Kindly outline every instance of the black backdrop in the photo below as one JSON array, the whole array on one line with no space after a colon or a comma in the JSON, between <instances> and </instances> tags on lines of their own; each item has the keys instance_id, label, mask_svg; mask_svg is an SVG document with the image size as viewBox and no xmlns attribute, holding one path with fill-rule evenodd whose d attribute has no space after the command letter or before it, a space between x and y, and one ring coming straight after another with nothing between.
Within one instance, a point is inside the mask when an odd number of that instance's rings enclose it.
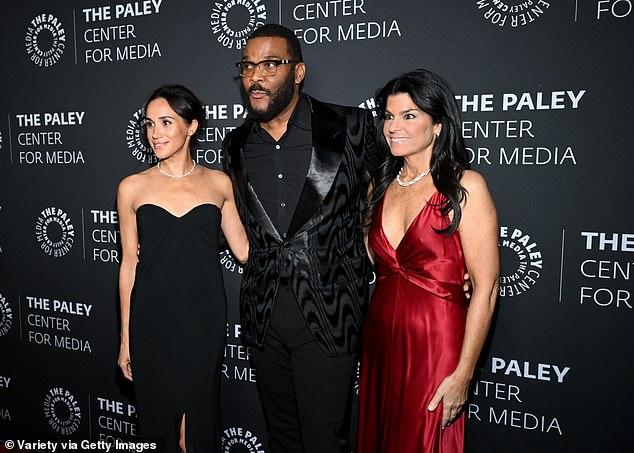
<instances>
[{"instance_id":1,"label":"black backdrop","mask_svg":"<svg viewBox=\"0 0 634 453\"><path fill-rule=\"evenodd\" d=\"M72 442L136 439L133 392L117 371L118 333L117 275L119 252L115 197L118 180L153 163L152 154L140 143L135 120L142 103L155 87L170 81L187 85L207 104L209 122L196 155L198 163L220 168L222 137L244 120L235 68L245 36L258 24L275 21L294 29L301 40L308 68L305 90L322 100L372 108L374 91L392 76L422 66L445 76L456 90L463 114L464 132L476 169L486 176L499 211L502 270L500 305L468 408L467 452L542 451L630 451L634 368L633 314L634 232L630 198L634 188L630 172L634 147L631 137L634 69L633 10L632 0L492 1L407 1L351 0L317 1L227 0L63 1L29 0L0 7L1 58L0 157L0 439L34 439ZM248 363L248 349L240 345L236 295L242 270L225 251L221 255L230 306L223 385L223 452L266 452L266 436L254 383L258 376Z\"/></svg>"}]
</instances>

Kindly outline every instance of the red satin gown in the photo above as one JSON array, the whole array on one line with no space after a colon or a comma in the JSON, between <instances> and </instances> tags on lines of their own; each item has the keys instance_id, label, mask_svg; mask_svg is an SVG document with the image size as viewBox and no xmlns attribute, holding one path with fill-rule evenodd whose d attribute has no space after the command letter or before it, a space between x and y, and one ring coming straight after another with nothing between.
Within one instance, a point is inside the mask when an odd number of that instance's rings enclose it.
<instances>
[{"instance_id":1,"label":"red satin gown","mask_svg":"<svg viewBox=\"0 0 634 453\"><path fill-rule=\"evenodd\" d=\"M441 381L456 369L463 341L467 310L467 304L462 287L466 267L458 231L449 237L433 231L447 226L442 219L439 208L434 206L444 199L436 191L409 227L396 250L389 242L382 228L383 204L379 208L369 233L369 243L375 254L377 280L363 329L360 383L360 403L358 453L381 453L464 452L464 413L445 429L441 430L442 404L432 413L427 408Z\"/></svg>"}]
</instances>

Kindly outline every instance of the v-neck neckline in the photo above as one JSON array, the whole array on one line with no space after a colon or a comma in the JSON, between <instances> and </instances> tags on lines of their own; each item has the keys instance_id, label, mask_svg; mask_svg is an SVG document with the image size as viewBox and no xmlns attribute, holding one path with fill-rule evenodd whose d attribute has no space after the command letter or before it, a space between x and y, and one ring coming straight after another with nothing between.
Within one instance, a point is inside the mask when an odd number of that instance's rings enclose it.
<instances>
[{"instance_id":1,"label":"v-neck neckline","mask_svg":"<svg viewBox=\"0 0 634 453\"><path fill-rule=\"evenodd\" d=\"M387 189L384 195L381 205L380 220L380 226L381 232L386 242L394 252L397 252L401 245L403 243L412 227L417 221L420 217L424 210L430 205L429 201L433 199L437 192L437 189L435 189L430 196L428 200L427 198L416 216L412 220L409 224L399 242L395 248L386 234L384 227L383 218L383 212L385 201L387 197Z\"/></svg>"}]
</instances>

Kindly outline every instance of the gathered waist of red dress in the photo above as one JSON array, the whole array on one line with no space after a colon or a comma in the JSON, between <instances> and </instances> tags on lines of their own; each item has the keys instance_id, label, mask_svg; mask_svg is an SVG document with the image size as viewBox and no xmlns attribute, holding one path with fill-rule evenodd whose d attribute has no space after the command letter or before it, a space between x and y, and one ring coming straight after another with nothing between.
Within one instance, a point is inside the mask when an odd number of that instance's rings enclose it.
<instances>
[{"instance_id":1,"label":"gathered waist of red dress","mask_svg":"<svg viewBox=\"0 0 634 453\"><path fill-rule=\"evenodd\" d=\"M435 278L410 271L401 267L383 265L385 266L377 266L376 270L377 274L377 285L386 279L397 276L403 278L422 289L427 291L443 299L453 302L466 303L466 297L464 293L462 282L452 282L442 281Z\"/></svg>"}]
</instances>

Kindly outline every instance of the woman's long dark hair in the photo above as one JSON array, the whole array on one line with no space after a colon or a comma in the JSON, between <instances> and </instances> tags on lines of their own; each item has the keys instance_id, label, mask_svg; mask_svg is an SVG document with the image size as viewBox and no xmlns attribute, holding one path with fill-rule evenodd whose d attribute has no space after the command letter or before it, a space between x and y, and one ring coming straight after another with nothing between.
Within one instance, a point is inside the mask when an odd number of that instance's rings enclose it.
<instances>
[{"instance_id":1,"label":"woman's long dark hair","mask_svg":"<svg viewBox=\"0 0 634 453\"><path fill-rule=\"evenodd\" d=\"M448 235L455 232L461 219L461 203L465 197L466 191L460 182L464 170L469 168L468 156L461 133L461 121L458 106L453 92L445 80L430 71L421 69L404 74L389 81L376 95L380 119L376 140L380 153L385 158L375 174L373 182L374 186L370 194L366 219L367 229L388 187L396 177L404 162L403 157L393 157L383 133L387 100L390 95L408 94L417 107L431 116L434 124L442 123L442 129L434 145L431 158L431 174L435 188L444 196L444 201L440 207L442 215L447 219L448 226L437 232ZM449 215L453 210L453 219L449 222Z\"/></svg>"}]
</instances>

